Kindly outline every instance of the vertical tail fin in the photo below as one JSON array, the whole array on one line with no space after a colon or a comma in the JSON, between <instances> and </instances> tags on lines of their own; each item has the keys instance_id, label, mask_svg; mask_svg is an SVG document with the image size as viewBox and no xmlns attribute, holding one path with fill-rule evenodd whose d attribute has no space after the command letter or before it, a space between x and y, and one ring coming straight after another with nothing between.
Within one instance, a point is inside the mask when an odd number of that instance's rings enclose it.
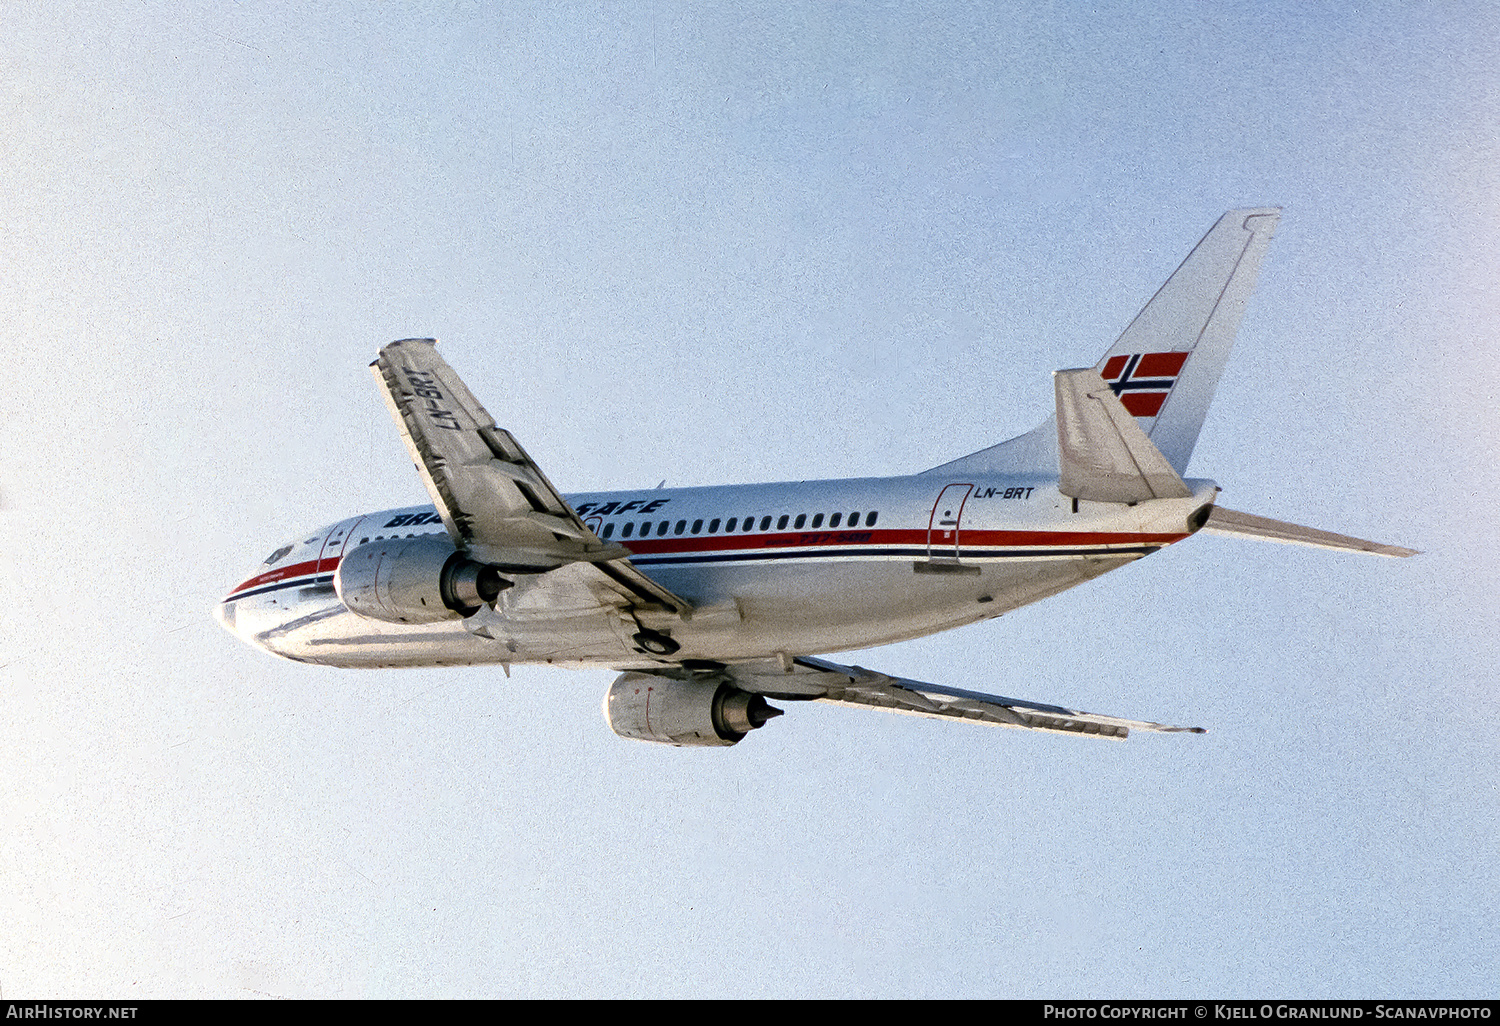
<instances>
[{"instance_id":1,"label":"vertical tail fin","mask_svg":"<svg viewBox=\"0 0 1500 1026\"><path fill-rule=\"evenodd\" d=\"M1224 214L1121 335L1116 343L1094 368L1178 475L1183 475L1231 348L1264 255L1280 217L1280 207L1240 209ZM1033 431L927 471L948 474L1041 470L1058 465L1057 425L1051 418Z\"/></svg>"},{"instance_id":2,"label":"vertical tail fin","mask_svg":"<svg viewBox=\"0 0 1500 1026\"><path fill-rule=\"evenodd\" d=\"M1228 211L1213 227L1134 320L1095 368L1178 473L1184 473L1232 345L1266 250L1280 217L1279 207Z\"/></svg>"}]
</instances>

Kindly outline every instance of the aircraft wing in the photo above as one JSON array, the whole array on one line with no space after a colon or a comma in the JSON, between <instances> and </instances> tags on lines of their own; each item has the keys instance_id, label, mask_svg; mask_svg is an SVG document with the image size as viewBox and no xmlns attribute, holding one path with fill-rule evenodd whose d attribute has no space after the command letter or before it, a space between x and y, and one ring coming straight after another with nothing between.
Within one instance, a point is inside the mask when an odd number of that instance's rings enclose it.
<instances>
[{"instance_id":1,"label":"aircraft wing","mask_svg":"<svg viewBox=\"0 0 1500 1026\"><path fill-rule=\"evenodd\" d=\"M658 585L628 561L627 549L605 543L576 514L510 433L501 429L435 349L436 339L404 339L385 346L370 367L425 485L455 545L475 559L511 572L541 574L569 564L589 564L587 585L603 605L628 605L634 608L663 609L685 616L693 609L687 601Z\"/></svg>"},{"instance_id":2,"label":"aircraft wing","mask_svg":"<svg viewBox=\"0 0 1500 1026\"><path fill-rule=\"evenodd\" d=\"M741 689L767 697L789 700L818 700L851 704L928 717L957 719L1010 728L1047 731L1124 740L1132 729L1157 732L1205 733L1203 728L1174 726L1093 714L1033 701L979 693L892 676L856 666L847 666L811 657L792 658L789 671L771 663L727 667L727 672Z\"/></svg>"}]
</instances>

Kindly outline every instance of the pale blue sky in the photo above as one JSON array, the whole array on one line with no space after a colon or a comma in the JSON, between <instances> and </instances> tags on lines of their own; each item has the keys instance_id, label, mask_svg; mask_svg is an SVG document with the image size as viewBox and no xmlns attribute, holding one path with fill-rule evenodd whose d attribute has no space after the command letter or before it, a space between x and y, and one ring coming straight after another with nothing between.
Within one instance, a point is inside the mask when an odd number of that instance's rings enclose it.
<instances>
[{"instance_id":1,"label":"pale blue sky","mask_svg":"<svg viewBox=\"0 0 1500 1026\"><path fill-rule=\"evenodd\" d=\"M0 306L11 389L0 427L0 996L1495 996L1500 835L1496 686L1500 415L1500 23L1487 4L545 5L116 3L0 6ZM1425 550L1400 562L1201 536L1092 584L985 625L853 657L891 673L1210 729L1205 737L1138 736L1122 746L803 706L730 751L681 751L619 740L598 715L609 672L337 671L270 660L217 628L209 607L280 542L348 514L426 499L365 367L386 340L426 334L564 491L919 471L1032 427L1051 409L1050 370L1092 363L1224 209L1266 203L1286 212L1189 472L1218 480L1230 507Z\"/></svg>"}]
</instances>

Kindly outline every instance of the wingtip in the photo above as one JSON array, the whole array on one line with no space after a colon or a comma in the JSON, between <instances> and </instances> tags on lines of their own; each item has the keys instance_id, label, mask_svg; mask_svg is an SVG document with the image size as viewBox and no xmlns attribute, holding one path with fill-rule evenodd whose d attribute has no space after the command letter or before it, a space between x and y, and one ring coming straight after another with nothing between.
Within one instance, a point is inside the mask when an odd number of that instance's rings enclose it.
<instances>
[{"instance_id":1,"label":"wingtip","mask_svg":"<svg viewBox=\"0 0 1500 1026\"><path fill-rule=\"evenodd\" d=\"M407 344L423 344L436 347L438 340L434 338L406 338L393 341L382 347L378 352L376 360L372 361L370 365L373 368L378 366L381 360L385 358L387 354Z\"/></svg>"}]
</instances>

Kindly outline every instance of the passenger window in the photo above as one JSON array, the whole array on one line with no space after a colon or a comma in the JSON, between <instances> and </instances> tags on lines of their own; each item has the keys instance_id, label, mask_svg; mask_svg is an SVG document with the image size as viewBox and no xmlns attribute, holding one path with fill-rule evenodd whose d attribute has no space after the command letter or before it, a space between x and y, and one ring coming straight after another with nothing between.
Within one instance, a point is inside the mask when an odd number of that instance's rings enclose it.
<instances>
[{"instance_id":1,"label":"passenger window","mask_svg":"<svg viewBox=\"0 0 1500 1026\"><path fill-rule=\"evenodd\" d=\"M725 525L725 529L726 533L731 533L735 531L738 523L738 518L730 518Z\"/></svg>"},{"instance_id":2,"label":"passenger window","mask_svg":"<svg viewBox=\"0 0 1500 1026\"><path fill-rule=\"evenodd\" d=\"M688 523L684 520L679 520L676 525L674 532L675 535L679 535L683 534Z\"/></svg>"},{"instance_id":3,"label":"passenger window","mask_svg":"<svg viewBox=\"0 0 1500 1026\"><path fill-rule=\"evenodd\" d=\"M634 524L633 522L627 522L623 525L622 532L622 537L627 538L631 537L633 532Z\"/></svg>"},{"instance_id":4,"label":"passenger window","mask_svg":"<svg viewBox=\"0 0 1500 1026\"><path fill-rule=\"evenodd\" d=\"M605 525L602 537L607 540L612 537L615 526L613 522Z\"/></svg>"},{"instance_id":5,"label":"passenger window","mask_svg":"<svg viewBox=\"0 0 1500 1026\"><path fill-rule=\"evenodd\" d=\"M805 526L807 517L806 514L798 514L794 523L794 527L799 530Z\"/></svg>"},{"instance_id":6,"label":"passenger window","mask_svg":"<svg viewBox=\"0 0 1500 1026\"><path fill-rule=\"evenodd\" d=\"M811 525L812 529L819 529L822 525L824 515L820 513L814 516Z\"/></svg>"},{"instance_id":7,"label":"passenger window","mask_svg":"<svg viewBox=\"0 0 1500 1026\"><path fill-rule=\"evenodd\" d=\"M777 530L784 530L789 522L789 515L782 515L777 522Z\"/></svg>"},{"instance_id":8,"label":"passenger window","mask_svg":"<svg viewBox=\"0 0 1500 1026\"><path fill-rule=\"evenodd\" d=\"M859 526L859 518L860 514L858 512L854 512L849 515L848 527L855 527Z\"/></svg>"},{"instance_id":9,"label":"passenger window","mask_svg":"<svg viewBox=\"0 0 1500 1026\"><path fill-rule=\"evenodd\" d=\"M662 520L658 525L656 534L659 536L665 536L669 530L670 522L666 520Z\"/></svg>"},{"instance_id":10,"label":"passenger window","mask_svg":"<svg viewBox=\"0 0 1500 1026\"><path fill-rule=\"evenodd\" d=\"M867 527L875 525L878 516L878 512L871 512L866 515L865 524Z\"/></svg>"},{"instance_id":11,"label":"passenger window","mask_svg":"<svg viewBox=\"0 0 1500 1026\"><path fill-rule=\"evenodd\" d=\"M841 522L842 517L842 513L835 513L830 516L829 524L830 528L838 528Z\"/></svg>"},{"instance_id":12,"label":"passenger window","mask_svg":"<svg viewBox=\"0 0 1500 1026\"><path fill-rule=\"evenodd\" d=\"M763 517L760 523L760 530L765 531L769 529L771 522L771 517L768 515Z\"/></svg>"},{"instance_id":13,"label":"passenger window","mask_svg":"<svg viewBox=\"0 0 1500 1026\"><path fill-rule=\"evenodd\" d=\"M715 533L719 530L720 520L716 518L712 520L709 526L709 533Z\"/></svg>"},{"instance_id":14,"label":"passenger window","mask_svg":"<svg viewBox=\"0 0 1500 1026\"><path fill-rule=\"evenodd\" d=\"M699 519L694 521L690 532L695 535L700 533L703 525L703 520Z\"/></svg>"}]
</instances>

